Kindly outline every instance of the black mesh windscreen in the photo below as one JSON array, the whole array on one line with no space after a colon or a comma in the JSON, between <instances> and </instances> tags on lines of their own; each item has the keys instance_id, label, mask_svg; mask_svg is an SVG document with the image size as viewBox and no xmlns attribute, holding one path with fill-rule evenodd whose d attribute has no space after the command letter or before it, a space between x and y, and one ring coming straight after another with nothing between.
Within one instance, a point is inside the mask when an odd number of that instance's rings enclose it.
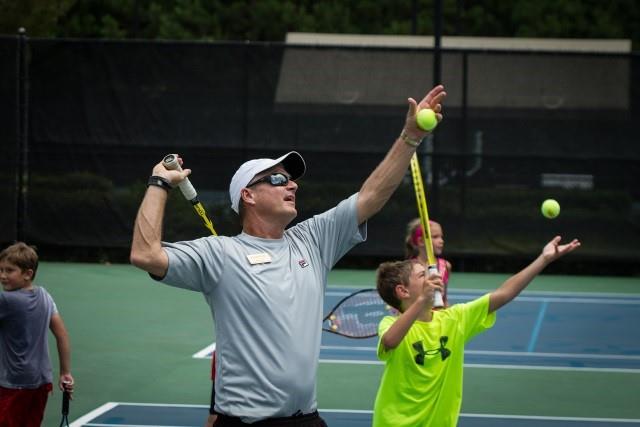
<instances>
[{"instance_id":1,"label":"black mesh windscreen","mask_svg":"<svg viewBox=\"0 0 640 427\"><path fill-rule=\"evenodd\" d=\"M2 152L0 159L0 175L3 183L0 187L0 204L1 208L0 221L0 242L12 242L17 239L17 197L18 175L18 119L17 88L18 80L17 53L18 39L14 37L0 37L0 148Z\"/></svg>"},{"instance_id":2,"label":"black mesh windscreen","mask_svg":"<svg viewBox=\"0 0 640 427\"><path fill-rule=\"evenodd\" d=\"M239 224L228 203L228 182L241 162L256 157L274 157L293 149L303 154L309 167L298 192L299 221L326 210L357 190L381 160L403 127L408 96L419 98L431 87L433 54L431 50L286 46L281 44L133 42L31 40L29 71L28 208L25 221L27 239L36 244L81 247L128 248L133 224L151 169L166 153L180 153L193 173L191 179L220 234L238 233ZM419 150L431 217L443 224L448 256L471 257L486 255L532 256L555 234L582 239L581 257L640 261L640 196L639 91L640 69L637 56L522 52L444 51L442 77L448 93L444 108L445 120ZM405 223L418 215L409 174L385 208L369 222L369 240L350 251L352 256L400 257L403 252ZM10 160L3 169L15 176L16 118L15 39L0 40L2 84L3 144ZM165 224L166 240L188 239L208 234L188 203L175 191L169 202ZM551 221L542 217L539 207L545 198L556 198L562 206L561 216ZM12 240L16 208L2 217L2 240ZM12 187L0 193L4 203L16 205Z\"/></svg>"}]
</instances>

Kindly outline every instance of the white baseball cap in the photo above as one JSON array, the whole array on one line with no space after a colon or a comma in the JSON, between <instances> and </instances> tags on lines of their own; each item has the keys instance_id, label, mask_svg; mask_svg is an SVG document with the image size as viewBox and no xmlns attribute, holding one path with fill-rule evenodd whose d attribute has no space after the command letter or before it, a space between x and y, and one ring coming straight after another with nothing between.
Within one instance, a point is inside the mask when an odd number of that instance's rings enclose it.
<instances>
[{"instance_id":1,"label":"white baseball cap","mask_svg":"<svg viewBox=\"0 0 640 427\"><path fill-rule=\"evenodd\" d=\"M231 180L229 188L229 193L231 201L231 208L237 213L239 213L239 204L241 196L241 190L247 186L254 177L258 174L279 164L280 163L293 181L303 176L306 170L306 166L303 158L297 151L292 151L276 159L263 158L250 160L241 165L235 173Z\"/></svg>"}]
</instances>

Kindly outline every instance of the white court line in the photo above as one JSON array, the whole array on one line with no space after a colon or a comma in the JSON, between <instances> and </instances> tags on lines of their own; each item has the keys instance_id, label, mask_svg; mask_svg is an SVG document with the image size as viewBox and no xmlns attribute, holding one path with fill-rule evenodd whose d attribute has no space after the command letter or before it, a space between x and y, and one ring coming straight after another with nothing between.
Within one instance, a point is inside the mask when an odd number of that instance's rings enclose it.
<instances>
[{"instance_id":1,"label":"white court line","mask_svg":"<svg viewBox=\"0 0 640 427\"><path fill-rule=\"evenodd\" d=\"M466 418L491 418L502 419L525 420L558 421L587 422L628 423L640 423L640 419L611 418L589 417L536 416L532 415L478 414L480 413L461 413L460 416ZM176 407L207 408L207 405L169 404L147 403L138 403L128 402L124 403L114 402L109 402L92 411L71 424L71 427L91 426L96 427L109 427L113 426L124 427L148 427L148 425L116 424L87 423L90 419L102 414L109 410L114 408L119 405L126 406L157 407ZM370 415L374 412L370 410L329 409L328 409L319 409L319 413L334 413L349 414L349 413ZM165 427L190 427L188 426L162 426Z\"/></svg>"},{"instance_id":2,"label":"white court line","mask_svg":"<svg viewBox=\"0 0 640 427\"><path fill-rule=\"evenodd\" d=\"M556 353L534 352L519 352L501 351L479 350L465 350L465 354L474 355L504 356L517 357L538 357L561 358L592 359L623 360L640 360L640 355L627 355L605 354L571 353ZM368 352L376 353L377 348L372 346L368 347L335 346L329 345L323 345L320 350L334 350L345 351Z\"/></svg>"},{"instance_id":3,"label":"white court line","mask_svg":"<svg viewBox=\"0 0 640 427\"><path fill-rule=\"evenodd\" d=\"M563 358L590 359L623 360L640 360L640 355L622 355L610 354L566 353L524 352L493 351L477 350L465 350L465 354L478 355L508 356L525 357L531 356L536 357Z\"/></svg>"},{"instance_id":4,"label":"white court line","mask_svg":"<svg viewBox=\"0 0 640 427\"><path fill-rule=\"evenodd\" d=\"M605 299L624 299L631 298L640 299L640 293L622 293L590 292L566 291L568 292L556 291L526 290L519 295L526 296L539 296L562 297L572 298L577 297ZM495 289L450 289L449 291L451 295L461 295L468 294L483 295L495 291Z\"/></svg>"},{"instance_id":5,"label":"white court line","mask_svg":"<svg viewBox=\"0 0 640 427\"><path fill-rule=\"evenodd\" d=\"M120 404L116 402L108 402L79 418L70 424L70 427L81 427L87 425L87 422L101 415Z\"/></svg>"},{"instance_id":6,"label":"white court line","mask_svg":"<svg viewBox=\"0 0 640 427\"><path fill-rule=\"evenodd\" d=\"M465 350L465 355L478 355L497 356L520 357L525 358L529 357L540 358L556 358L579 359L606 360L617 360L636 361L640 360L640 355L593 354L571 353L519 352L500 351L478 350ZM375 353L377 351L376 347L368 346L360 346L356 347L348 346L341 346L323 345L320 350L331 350ZM194 358L210 358L210 354L215 350L215 342L192 356ZM608 368L587 368L606 371L608 369L613 369L613 372L617 372L621 369L625 372L630 371L635 373L639 369ZM371 361L355 360L343 360L343 363L367 364ZM321 362L334 363L336 359L320 359ZM487 364L487 366L502 366L500 365L493 365ZM588 369L586 368L576 368L579 369Z\"/></svg>"},{"instance_id":7,"label":"white court line","mask_svg":"<svg viewBox=\"0 0 640 427\"><path fill-rule=\"evenodd\" d=\"M147 424L119 424L121 423L115 424L92 423L87 423L83 425L85 426L83 427L152 427L151 425ZM164 425L160 427L198 427L200 426L186 425L177 426L175 425L171 426L169 425Z\"/></svg>"},{"instance_id":8,"label":"white court line","mask_svg":"<svg viewBox=\"0 0 640 427\"><path fill-rule=\"evenodd\" d=\"M571 297L567 298L557 297L531 296L519 296L513 301L528 302L559 302L566 303L587 304L610 305L640 305L640 299L624 299L602 298L598 299L594 298L581 298ZM455 295L455 297L459 297L465 299L471 299L476 297L472 295Z\"/></svg>"},{"instance_id":9,"label":"white court line","mask_svg":"<svg viewBox=\"0 0 640 427\"><path fill-rule=\"evenodd\" d=\"M177 404L173 403L169 404L163 403L150 403L128 402L117 402L118 405L127 406L137 406L160 407L167 407L190 408L209 408L209 405L193 404Z\"/></svg>"},{"instance_id":10,"label":"white court line","mask_svg":"<svg viewBox=\"0 0 640 427\"><path fill-rule=\"evenodd\" d=\"M147 424L143 425L133 424L115 424L93 423L89 422L93 419L101 415L118 406L132 406L155 407L202 408L209 408L209 405L179 404L144 403L122 402L108 402L85 415L70 424L70 427L152 427ZM176 426L164 425L161 427L194 427L192 426Z\"/></svg>"},{"instance_id":11,"label":"white court line","mask_svg":"<svg viewBox=\"0 0 640 427\"><path fill-rule=\"evenodd\" d=\"M211 358L208 356L214 352L216 347L216 343L214 342L208 346L192 355L192 358L202 359L203 358Z\"/></svg>"},{"instance_id":12,"label":"white court line","mask_svg":"<svg viewBox=\"0 0 640 427\"><path fill-rule=\"evenodd\" d=\"M640 369L626 368L604 368L582 367L560 367L540 365L519 365L497 364L469 364L465 363L464 368L495 369L524 370L564 371L590 372L603 373L619 373L640 374ZM367 361L363 360L326 359L320 359L319 362L325 364L341 364L364 365L384 365L384 362L376 360Z\"/></svg>"},{"instance_id":13,"label":"white court line","mask_svg":"<svg viewBox=\"0 0 640 427\"><path fill-rule=\"evenodd\" d=\"M601 422L626 423L639 423L640 419L607 418L574 417L548 416L515 415L493 414L461 413L460 416L467 418L487 418L510 419L536 420L559 421ZM320 409L320 413L342 413L373 414L373 410L359 410L337 409Z\"/></svg>"},{"instance_id":14,"label":"white court line","mask_svg":"<svg viewBox=\"0 0 640 427\"><path fill-rule=\"evenodd\" d=\"M494 369L526 370L560 371L590 372L603 373L619 373L640 374L640 369L628 368L606 368L584 367L569 367L537 365L515 365L501 364L497 365L487 364L466 364L465 362L464 367L467 368Z\"/></svg>"},{"instance_id":15,"label":"white court line","mask_svg":"<svg viewBox=\"0 0 640 427\"><path fill-rule=\"evenodd\" d=\"M602 298L606 299L611 298L618 298L622 299L629 298L633 298L640 299L640 293L594 292L566 291L568 292L558 291L526 290L520 294L524 296L530 295L537 296L542 296L547 295L553 297L583 297ZM331 285L327 288L326 295L335 296L346 296L356 291L363 289L376 289L373 287L367 288L366 286L360 287L342 287ZM472 289L450 288L448 291L450 295L455 295L474 294L474 296L481 295L495 291L495 289ZM329 289L336 288L349 289L342 291Z\"/></svg>"},{"instance_id":16,"label":"white court line","mask_svg":"<svg viewBox=\"0 0 640 427\"><path fill-rule=\"evenodd\" d=\"M514 299L515 302L556 302L586 304L595 304L604 305L608 304L615 305L640 305L640 297L635 294L635 298L625 296L626 294L609 295L603 294L583 295L583 297L574 296L563 294L541 293L538 295L529 295L524 293ZM450 292L449 294L452 299L471 300L476 298L480 295L483 295L488 292L470 293L458 293ZM344 297L351 294L349 292L335 291L328 291L324 294L327 296ZM465 292L469 292L467 289Z\"/></svg>"},{"instance_id":17,"label":"white court line","mask_svg":"<svg viewBox=\"0 0 640 427\"><path fill-rule=\"evenodd\" d=\"M325 359L321 358L318 363L333 364L343 364L366 365L384 365L384 362L377 360L366 361L364 360L355 360L333 359Z\"/></svg>"},{"instance_id":18,"label":"white court line","mask_svg":"<svg viewBox=\"0 0 640 427\"><path fill-rule=\"evenodd\" d=\"M549 416L516 415L486 414L461 413L461 417L472 418L487 418L510 419L533 420L558 421L568 421L591 422L623 423L640 423L640 419L609 418L585 417L571 417Z\"/></svg>"}]
</instances>

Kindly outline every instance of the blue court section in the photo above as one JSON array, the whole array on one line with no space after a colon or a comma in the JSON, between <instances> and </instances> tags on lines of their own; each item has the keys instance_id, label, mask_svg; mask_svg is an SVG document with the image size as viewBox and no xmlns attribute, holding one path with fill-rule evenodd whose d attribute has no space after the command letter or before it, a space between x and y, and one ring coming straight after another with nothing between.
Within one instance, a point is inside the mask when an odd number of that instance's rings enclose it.
<instances>
[{"instance_id":1,"label":"blue court section","mask_svg":"<svg viewBox=\"0 0 640 427\"><path fill-rule=\"evenodd\" d=\"M164 427L201 427L208 413L208 408L203 406L175 405L156 405L121 403L109 403L72 424L71 427L145 427L149 426ZM584 426L589 427L640 427L640 420L618 419L598 419L555 417L539 417L511 416L484 414L462 414L458 422L458 427L559 427L563 426L572 427ZM371 427L371 411L358 411L336 410L327 409L319 411L329 426L350 427Z\"/></svg>"},{"instance_id":2,"label":"blue court section","mask_svg":"<svg viewBox=\"0 0 640 427\"><path fill-rule=\"evenodd\" d=\"M525 293L499 311L495 326L468 343L465 352L465 364L470 365L503 365L622 370L631 369L640 369L640 328L634 326L640 321L640 295L607 296L591 294ZM355 340L324 332L320 360L359 363L377 363L375 352L377 338ZM341 299L354 290L332 288L326 293L325 310L329 310ZM451 292L449 298L452 303L460 303L479 297L482 293L464 292Z\"/></svg>"}]
</instances>

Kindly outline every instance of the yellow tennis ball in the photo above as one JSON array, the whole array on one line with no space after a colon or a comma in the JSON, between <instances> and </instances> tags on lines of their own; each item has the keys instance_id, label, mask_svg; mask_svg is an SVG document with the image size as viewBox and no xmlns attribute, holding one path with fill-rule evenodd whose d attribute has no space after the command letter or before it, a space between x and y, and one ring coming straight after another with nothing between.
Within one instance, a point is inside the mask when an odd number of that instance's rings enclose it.
<instances>
[{"instance_id":1,"label":"yellow tennis ball","mask_svg":"<svg viewBox=\"0 0 640 427\"><path fill-rule=\"evenodd\" d=\"M338 329L338 326L334 324L332 326L331 324L331 329L335 331L336 330Z\"/></svg>"},{"instance_id":2,"label":"yellow tennis ball","mask_svg":"<svg viewBox=\"0 0 640 427\"><path fill-rule=\"evenodd\" d=\"M556 200L552 199L547 199L542 203L541 208L542 215L550 219L557 217L560 212L560 205Z\"/></svg>"},{"instance_id":3,"label":"yellow tennis ball","mask_svg":"<svg viewBox=\"0 0 640 427\"><path fill-rule=\"evenodd\" d=\"M421 109L417 114L416 120L418 125L422 130L427 131L431 131L436 127L438 123L437 118L435 112L431 109Z\"/></svg>"}]
</instances>

